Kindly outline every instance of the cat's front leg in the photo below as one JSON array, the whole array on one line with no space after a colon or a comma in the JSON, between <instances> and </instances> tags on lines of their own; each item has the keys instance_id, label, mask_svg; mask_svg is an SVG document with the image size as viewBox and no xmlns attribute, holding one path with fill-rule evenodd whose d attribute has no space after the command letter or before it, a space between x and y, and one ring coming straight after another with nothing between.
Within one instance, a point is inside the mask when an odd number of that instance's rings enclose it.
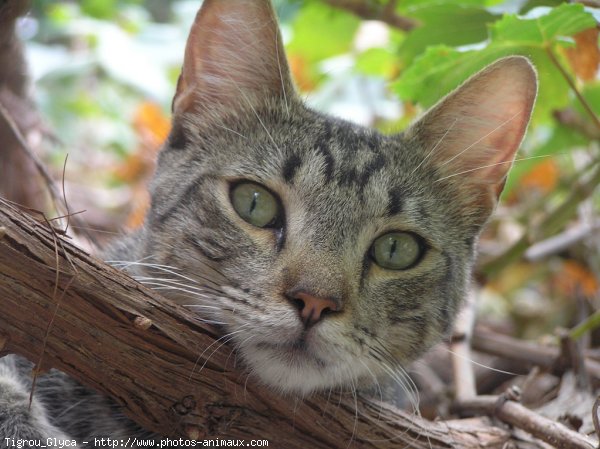
<instances>
[{"instance_id":1,"label":"cat's front leg","mask_svg":"<svg viewBox=\"0 0 600 449\"><path fill-rule=\"evenodd\" d=\"M43 405L34 398L30 406L28 389L19 379L19 373L11 356L0 359L0 449L17 447L18 440L26 440L38 442L44 445L49 438L60 440L71 440L65 434L50 423L47 416Z\"/></svg>"}]
</instances>

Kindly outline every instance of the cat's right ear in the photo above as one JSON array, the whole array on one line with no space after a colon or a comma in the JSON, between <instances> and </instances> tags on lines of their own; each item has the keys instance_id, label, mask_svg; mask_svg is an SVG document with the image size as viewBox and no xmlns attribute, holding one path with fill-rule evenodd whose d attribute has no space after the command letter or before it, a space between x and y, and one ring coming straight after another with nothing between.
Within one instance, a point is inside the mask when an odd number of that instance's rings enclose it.
<instances>
[{"instance_id":1,"label":"cat's right ear","mask_svg":"<svg viewBox=\"0 0 600 449\"><path fill-rule=\"evenodd\" d=\"M429 111L405 133L406 138L418 142L423 149L425 160L435 167L438 177L434 182L451 180L460 186L464 196L473 208L469 215L477 216L480 224L484 222L494 208L529 122L537 92L537 77L535 69L525 57L511 56L499 60L468 79L464 84L448 95Z\"/></svg>"},{"instance_id":2,"label":"cat's right ear","mask_svg":"<svg viewBox=\"0 0 600 449\"><path fill-rule=\"evenodd\" d=\"M173 103L173 111L175 115L187 112L200 113L221 107L234 110L238 107L247 107L267 97L277 96L283 99L294 94L293 87L276 18L270 0L205 0L193 23L186 47L183 66Z\"/></svg>"}]
</instances>

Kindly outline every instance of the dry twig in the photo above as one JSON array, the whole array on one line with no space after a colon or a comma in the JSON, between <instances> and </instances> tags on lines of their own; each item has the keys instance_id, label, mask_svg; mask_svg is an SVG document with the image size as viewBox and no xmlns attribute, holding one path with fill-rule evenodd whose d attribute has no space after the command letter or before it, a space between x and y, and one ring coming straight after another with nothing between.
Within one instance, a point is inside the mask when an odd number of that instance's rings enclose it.
<instances>
[{"instance_id":1,"label":"dry twig","mask_svg":"<svg viewBox=\"0 0 600 449\"><path fill-rule=\"evenodd\" d=\"M475 293L471 291L455 325L454 333L450 347L452 358L454 376L455 396L456 400L461 401L476 396L475 376L472 367L471 340L475 318Z\"/></svg>"},{"instance_id":2,"label":"dry twig","mask_svg":"<svg viewBox=\"0 0 600 449\"><path fill-rule=\"evenodd\" d=\"M531 262L535 262L547 257L558 253L587 238L589 238L600 232L600 220L596 220L590 223L584 223L578 224L558 234L547 239L534 244L525 252L525 258Z\"/></svg>"},{"instance_id":3,"label":"dry twig","mask_svg":"<svg viewBox=\"0 0 600 449\"><path fill-rule=\"evenodd\" d=\"M533 365L550 370L554 370L558 365L561 352L559 347L538 344L521 340L505 335L499 334L479 326L475 328L472 344L473 349L485 353L512 360L516 360L529 365ZM584 363L587 373L592 377L596 379L600 379L600 363L586 356Z\"/></svg>"},{"instance_id":4,"label":"dry twig","mask_svg":"<svg viewBox=\"0 0 600 449\"><path fill-rule=\"evenodd\" d=\"M496 417L506 423L522 429L543 441L559 449L591 449L596 447L597 442L586 436L569 429L561 424L536 413L528 409L505 395L499 396L479 396L457 403L454 407L462 412L483 413Z\"/></svg>"}]
</instances>

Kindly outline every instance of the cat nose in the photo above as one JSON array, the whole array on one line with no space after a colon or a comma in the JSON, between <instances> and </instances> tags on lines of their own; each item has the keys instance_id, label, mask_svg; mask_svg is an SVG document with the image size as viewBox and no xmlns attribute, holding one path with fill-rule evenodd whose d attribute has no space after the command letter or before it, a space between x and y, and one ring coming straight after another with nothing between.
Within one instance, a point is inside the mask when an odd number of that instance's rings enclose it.
<instances>
[{"instance_id":1,"label":"cat nose","mask_svg":"<svg viewBox=\"0 0 600 449\"><path fill-rule=\"evenodd\" d=\"M287 296L295 307L297 307L301 320L305 326L307 328L312 326L322 319L325 315L331 312L335 312L340 310L339 302L331 298L322 298L303 291L297 291Z\"/></svg>"}]
</instances>

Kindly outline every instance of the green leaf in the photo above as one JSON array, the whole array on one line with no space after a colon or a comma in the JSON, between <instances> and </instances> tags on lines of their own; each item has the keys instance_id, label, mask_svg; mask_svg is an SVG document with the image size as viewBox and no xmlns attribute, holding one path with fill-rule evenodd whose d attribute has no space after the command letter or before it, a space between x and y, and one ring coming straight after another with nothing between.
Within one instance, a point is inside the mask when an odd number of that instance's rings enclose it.
<instances>
[{"instance_id":1,"label":"green leaf","mask_svg":"<svg viewBox=\"0 0 600 449\"><path fill-rule=\"evenodd\" d=\"M548 13L535 18L528 19L513 15L508 15L494 24L491 28L491 40L497 42L517 42L521 44L540 45L550 45L554 39L564 36L570 36L580 31L597 26L592 15L584 11L583 4L563 4L556 8L539 8L535 11Z\"/></svg>"},{"instance_id":2,"label":"green leaf","mask_svg":"<svg viewBox=\"0 0 600 449\"><path fill-rule=\"evenodd\" d=\"M402 75L392 87L402 99L414 102L426 107L433 105L437 100L455 88L468 77L488 64L503 56L518 54L529 57L537 68L540 80L540 88L534 116L534 120L546 122L551 120L551 110L563 107L569 102L569 85L548 57L547 50L557 44L557 39L580 31L595 25L595 21L589 13L585 12L583 6L578 4L565 4L552 10L545 10L547 14L533 18L522 18L515 15L508 15L490 26L490 41L479 50L462 51L443 45L428 48Z\"/></svg>"},{"instance_id":3,"label":"green leaf","mask_svg":"<svg viewBox=\"0 0 600 449\"><path fill-rule=\"evenodd\" d=\"M430 107L442 97L458 86L470 76L501 57L526 52L518 47L488 47L480 51L474 51L462 52L444 45L429 47L424 54L420 57L403 73L401 78L392 86L402 99L418 103L425 107Z\"/></svg>"},{"instance_id":4,"label":"green leaf","mask_svg":"<svg viewBox=\"0 0 600 449\"><path fill-rule=\"evenodd\" d=\"M596 81L587 85L586 85L582 92L582 94L585 99L595 113L595 114L600 116L600 81ZM584 119L589 119L587 113L579 101L573 106L586 118Z\"/></svg>"},{"instance_id":5,"label":"green leaf","mask_svg":"<svg viewBox=\"0 0 600 449\"><path fill-rule=\"evenodd\" d=\"M82 11L86 14L96 18L108 19L114 16L117 9L117 0L82 0L81 3Z\"/></svg>"},{"instance_id":6,"label":"green leaf","mask_svg":"<svg viewBox=\"0 0 600 449\"><path fill-rule=\"evenodd\" d=\"M355 32L360 24L360 20L351 14L329 7L320 3L309 2L305 4L299 12L293 25L293 38L287 47L289 52L302 55L308 62L313 63L337 55L348 52L351 48Z\"/></svg>"},{"instance_id":7,"label":"green leaf","mask_svg":"<svg viewBox=\"0 0 600 449\"><path fill-rule=\"evenodd\" d=\"M410 17L418 21L421 25L409 33L399 51L399 56L404 64L410 64L415 57L423 52L428 46L442 44L454 47L466 45L484 41L488 36L487 25L497 19L497 16L489 12L482 7L464 5L453 3L438 3L422 4L410 10Z\"/></svg>"},{"instance_id":8,"label":"green leaf","mask_svg":"<svg viewBox=\"0 0 600 449\"><path fill-rule=\"evenodd\" d=\"M485 7L494 5L502 2L504 0L402 0L397 7L398 12L410 15L412 11L416 8L444 5L450 4L462 6Z\"/></svg>"},{"instance_id":9,"label":"green leaf","mask_svg":"<svg viewBox=\"0 0 600 449\"><path fill-rule=\"evenodd\" d=\"M522 5L519 10L520 13L523 14L535 8L540 7L547 6L556 7L563 4L563 0L529 0Z\"/></svg>"},{"instance_id":10,"label":"green leaf","mask_svg":"<svg viewBox=\"0 0 600 449\"><path fill-rule=\"evenodd\" d=\"M388 78L393 74L397 67L397 56L392 52L383 48L371 48L358 55L355 65L357 70L363 74Z\"/></svg>"},{"instance_id":11,"label":"green leaf","mask_svg":"<svg viewBox=\"0 0 600 449\"><path fill-rule=\"evenodd\" d=\"M74 5L70 5L58 3L60 4L48 5L45 13L52 24L56 26L65 26L72 20L76 17L77 13L77 7Z\"/></svg>"},{"instance_id":12,"label":"green leaf","mask_svg":"<svg viewBox=\"0 0 600 449\"><path fill-rule=\"evenodd\" d=\"M80 2L82 11L86 14L94 18L108 20L114 18L120 12L124 5L122 4L130 4L141 3L141 0L83 0Z\"/></svg>"}]
</instances>

